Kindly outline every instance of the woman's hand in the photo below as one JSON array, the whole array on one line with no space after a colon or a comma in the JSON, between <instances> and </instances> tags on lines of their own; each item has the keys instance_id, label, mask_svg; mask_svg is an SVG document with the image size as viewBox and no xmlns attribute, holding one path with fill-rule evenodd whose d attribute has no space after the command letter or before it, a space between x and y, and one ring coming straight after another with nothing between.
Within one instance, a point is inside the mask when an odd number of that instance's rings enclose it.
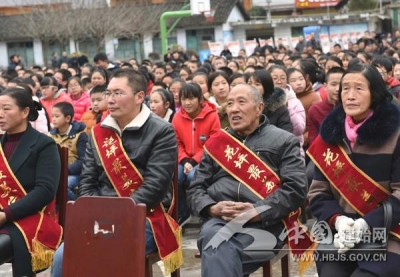
<instances>
[{"instance_id":1,"label":"woman's hand","mask_svg":"<svg viewBox=\"0 0 400 277\"><path fill-rule=\"evenodd\" d=\"M6 215L4 212L0 212L0 227L1 227L5 224L7 220Z\"/></svg>"}]
</instances>

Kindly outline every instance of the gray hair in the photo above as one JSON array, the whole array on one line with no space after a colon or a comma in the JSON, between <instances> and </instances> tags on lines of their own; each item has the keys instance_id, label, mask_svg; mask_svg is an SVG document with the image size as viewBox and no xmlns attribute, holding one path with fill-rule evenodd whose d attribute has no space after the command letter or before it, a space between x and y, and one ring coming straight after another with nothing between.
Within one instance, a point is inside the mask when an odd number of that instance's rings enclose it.
<instances>
[{"instance_id":1,"label":"gray hair","mask_svg":"<svg viewBox=\"0 0 400 277\"><path fill-rule=\"evenodd\" d=\"M256 106L260 103L263 103L263 98L261 94L258 90L258 89L250 85L246 84L238 84L238 85L234 87L237 88L235 87L241 88L241 91L248 91L249 94L251 99L253 100L255 106Z\"/></svg>"}]
</instances>

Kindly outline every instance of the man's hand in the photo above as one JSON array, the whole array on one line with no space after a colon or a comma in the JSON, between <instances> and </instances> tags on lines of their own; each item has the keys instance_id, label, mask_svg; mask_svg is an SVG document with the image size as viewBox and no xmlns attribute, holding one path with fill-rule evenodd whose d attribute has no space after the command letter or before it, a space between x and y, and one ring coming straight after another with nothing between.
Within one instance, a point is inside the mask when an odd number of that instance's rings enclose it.
<instances>
[{"instance_id":1,"label":"man's hand","mask_svg":"<svg viewBox=\"0 0 400 277\"><path fill-rule=\"evenodd\" d=\"M193 167L190 163L186 162L184 166L184 174L186 174L186 175L190 173L190 172L193 168Z\"/></svg>"},{"instance_id":2,"label":"man's hand","mask_svg":"<svg viewBox=\"0 0 400 277\"><path fill-rule=\"evenodd\" d=\"M261 220L260 216L259 216L257 211L251 203L244 202L222 201L214 205L209 208L209 214L214 217L221 217L223 220L230 221L236 218L241 215L243 216L243 220L247 222L249 218L251 222L255 222ZM247 212L246 216L242 215L245 212Z\"/></svg>"},{"instance_id":3,"label":"man's hand","mask_svg":"<svg viewBox=\"0 0 400 277\"><path fill-rule=\"evenodd\" d=\"M348 249L343 252L338 252L340 253L344 253L345 252L349 249L354 247L355 243L357 243L354 235L355 231L355 227L354 226L355 222L353 219L346 216L340 216L336 218L335 225L335 229L337 230L338 238L337 237L340 247L339 251L344 247Z\"/></svg>"},{"instance_id":4,"label":"man's hand","mask_svg":"<svg viewBox=\"0 0 400 277\"><path fill-rule=\"evenodd\" d=\"M1 227L5 224L7 220L6 215L4 212L0 212L0 227Z\"/></svg>"}]
</instances>

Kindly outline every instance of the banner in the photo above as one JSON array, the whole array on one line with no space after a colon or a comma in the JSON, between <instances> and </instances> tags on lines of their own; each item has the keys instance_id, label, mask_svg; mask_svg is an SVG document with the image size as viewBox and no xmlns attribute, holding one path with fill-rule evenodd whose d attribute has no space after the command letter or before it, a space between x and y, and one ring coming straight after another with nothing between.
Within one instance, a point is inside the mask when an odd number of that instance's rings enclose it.
<instances>
[{"instance_id":1,"label":"banner","mask_svg":"<svg viewBox=\"0 0 400 277\"><path fill-rule=\"evenodd\" d=\"M352 43L356 43L357 40L356 35L354 32L350 32L349 34L350 40Z\"/></svg>"},{"instance_id":2,"label":"banner","mask_svg":"<svg viewBox=\"0 0 400 277\"><path fill-rule=\"evenodd\" d=\"M342 33L341 36L341 40L343 49L348 50L348 34L346 33Z\"/></svg>"},{"instance_id":3,"label":"banner","mask_svg":"<svg viewBox=\"0 0 400 277\"><path fill-rule=\"evenodd\" d=\"M331 36L331 40L333 44L339 43L339 37L337 33L332 33Z\"/></svg>"},{"instance_id":4,"label":"banner","mask_svg":"<svg viewBox=\"0 0 400 277\"><path fill-rule=\"evenodd\" d=\"M259 39L259 41L260 47L264 47L267 43L267 40L263 39Z\"/></svg>"},{"instance_id":5,"label":"banner","mask_svg":"<svg viewBox=\"0 0 400 277\"><path fill-rule=\"evenodd\" d=\"M220 56L220 55L223 50L223 46L221 42L208 42L209 49L211 54L215 56Z\"/></svg>"},{"instance_id":6,"label":"banner","mask_svg":"<svg viewBox=\"0 0 400 277\"><path fill-rule=\"evenodd\" d=\"M267 40L267 44L270 46L275 47L274 44L274 42L272 38L271 38Z\"/></svg>"},{"instance_id":7,"label":"banner","mask_svg":"<svg viewBox=\"0 0 400 277\"><path fill-rule=\"evenodd\" d=\"M244 47L246 51L246 55L249 56L253 54L254 53L254 49L257 47L257 43L256 40L251 40L247 41L244 41Z\"/></svg>"},{"instance_id":8,"label":"banner","mask_svg":"<svg viewBox=\"0 0 400 277\"><path fill-rule=\"evenodd\" d=\"M330 51L330 47L331 49L330 44L329 35L327 34L320 34L320 40L322 49L324 53L329 53Z\"/></svg>"},{"instance_id":9,"label":"banner","mask_svg":"<svg viewBox=\"0 0 400 277\"><path fill-rule=\"evenodd\" d=\"M237 57L239 55L240 47L241 49L240 44L240 42L238 41L230 41L226 43L226 45L232 54L233 57Z\"/></svg>"},{"instance_id":10,"label":"banner","mask_svg":"<svg viewBox=\"0 0 400 277\"><path fill-rule=\"evenodd\" d=\"M291 40L291 48L294 49L295 49L295 48L299 42L299 37L292 37Z\"/></svg>"},{"instance_id":11,"label":"banner","mask_svg":"<svg viewBox=\"0 0 400 277\"><path fill-rule=\"evenodd\" d=\"M340 1L341 0L295 0L296 8L316 8L332 6L336 6Z\"/></svg>"},{"instance_id":12,"label":"banner","mask_svg":"<svg viewBox=\"0 0 400 277\"><path fill-rule=\"evenodd\" d=\"M289 41L288 37L283 37L281 40L282 44L287 47L289 46Z\"/></svg>"}]
</instances>

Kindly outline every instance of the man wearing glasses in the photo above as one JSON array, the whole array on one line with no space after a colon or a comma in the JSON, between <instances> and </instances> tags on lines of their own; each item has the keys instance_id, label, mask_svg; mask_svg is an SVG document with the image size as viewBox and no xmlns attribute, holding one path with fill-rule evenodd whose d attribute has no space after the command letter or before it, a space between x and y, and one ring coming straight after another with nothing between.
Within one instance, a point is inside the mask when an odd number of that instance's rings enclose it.
<instances>
[{"instance_id":1,"label":"man wearing glasses","mask_svg":"<svg viewBox=\"0 0 400 277\"><path fill-rule=\"evenodd\" d=\"M137 204L142 203L146 204L148 212L146 224L146 255L157 250L166 267L166 272L171 272L180 267L182 263L182 255L177 236L180 228L177 224L164 209L163 204L169 205L165 199L170 187L175 165L173 161L177 161L177 143L175 133L172 126L158 117L153 115L147 106L143 104L147 89L147 84L143 75L131 69L122 69L115 72L103 96L106 100L110 115L105 118L102 123L93 127L88 141L79 189L79 196L112 196L131 197ZM62 276L62 262L63 244L54 255L53 261L52 276Z\"/></svg>"}]
</instances>

